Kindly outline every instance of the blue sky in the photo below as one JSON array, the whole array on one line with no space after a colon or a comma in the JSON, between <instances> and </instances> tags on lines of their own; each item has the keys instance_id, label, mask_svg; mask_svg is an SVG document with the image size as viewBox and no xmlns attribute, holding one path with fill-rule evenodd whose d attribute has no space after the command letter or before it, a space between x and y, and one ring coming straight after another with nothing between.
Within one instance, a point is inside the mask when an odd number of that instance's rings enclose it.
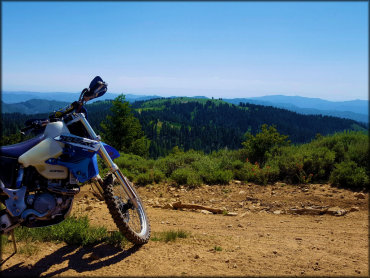
<instances>
[{"instance_id":1,"label":"blue sky","mask_svg":"<svg viewBox=\"0 0 370 278\"><path fill-rule=\"evenodd\" d=\"M108 91L113 93L154 94L165 96L181 95L186 96L205 95L211 97L251 97L276 94L295 95L333 100L368 99L368 2L61 2L2 2L2 91L77 92L86 87L94 76L99 75L109 84Z\"/></svg>"}]
</instances>

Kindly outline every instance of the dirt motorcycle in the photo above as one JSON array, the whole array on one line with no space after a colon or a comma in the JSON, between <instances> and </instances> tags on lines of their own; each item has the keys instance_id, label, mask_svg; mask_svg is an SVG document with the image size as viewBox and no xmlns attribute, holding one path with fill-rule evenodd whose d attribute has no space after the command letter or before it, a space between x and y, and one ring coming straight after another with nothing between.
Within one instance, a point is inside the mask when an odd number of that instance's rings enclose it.
<instances>
[{"instance_id":1,"label":"dirt motorcycle","mask_svg":"<svg viewBox=\"0 0 370 278\"><path fill-rule=\"evenodd\" d=\"M87 182L91 183L99 195L103 198L116 225L122 234L130 241L135 244L142 244L147 243L150 237L150 224L142 203L133 186L122 173L113 160L120 156L119 152L109 145L102 142L100 137L94 132L87 119L86 102L104 95L107 90L107 84L98 76L91 81L89 88L82 90L79 99L66 107L51 114L48 119L26 121L26 127L21 130L22 133L29 133L33 131L37 134L34 138L14 145L2 146L0 152L0 200L4 207L0 212L0 233L10 233L13 238L15 252L14 230L17 226L34 227L41 227L58 224L70 214L75 195L80 192L80 185ZM103 180L99 174L97 155L99 155L109 169L109 173Z\"/></svg>"}]
</instances>

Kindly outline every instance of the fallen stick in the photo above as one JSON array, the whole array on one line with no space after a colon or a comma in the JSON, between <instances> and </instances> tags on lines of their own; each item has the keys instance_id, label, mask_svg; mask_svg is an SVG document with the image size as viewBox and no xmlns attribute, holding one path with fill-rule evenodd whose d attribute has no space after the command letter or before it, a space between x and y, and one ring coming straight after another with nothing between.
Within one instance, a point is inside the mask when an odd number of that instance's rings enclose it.
<instances>
[{"instance_id":1,"label":"fallen stick","mask_svg":"<svg viewBox=\"0 0 370 278\"><path fill-rule=\"evenodd\" d=\"M202 205L188 204L184 204L180 202L175 202L177 203L173 203L172 206L175 209L184 208L189 209L193 209L206 210L216 214L222 214L223 212L223 210L222 209L218 209L209 207L201 206Z\"/></svg>"}]
</instances>

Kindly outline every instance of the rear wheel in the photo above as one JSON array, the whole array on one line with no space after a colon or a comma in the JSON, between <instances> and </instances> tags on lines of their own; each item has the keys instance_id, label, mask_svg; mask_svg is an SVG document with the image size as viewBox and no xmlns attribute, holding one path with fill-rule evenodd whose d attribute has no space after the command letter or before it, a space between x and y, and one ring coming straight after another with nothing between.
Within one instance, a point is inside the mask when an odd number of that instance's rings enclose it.
<instances>
[{"instance_id":1,"label":"rear wheel","mask_svg":"<svg viewBox=\"0 0 370 278\"><path fill-rule=\"evenodd\" d=\"M141 201L131 183L129 185L137 197L135 207L133 200L131 200L120 183L114 181L112 173L104 179L103 186L105 200L109 210L116 225L124 236L133 243L139 245L147 243L150 237L150 226L149 221Z\"/></svg>"}]
</instances>

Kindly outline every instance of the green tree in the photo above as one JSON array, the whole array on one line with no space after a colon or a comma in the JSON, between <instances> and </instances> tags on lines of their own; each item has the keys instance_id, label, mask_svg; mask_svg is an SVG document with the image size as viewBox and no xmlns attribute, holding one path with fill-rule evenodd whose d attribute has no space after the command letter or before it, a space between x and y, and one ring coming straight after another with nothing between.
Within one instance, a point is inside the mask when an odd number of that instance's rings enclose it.
<instances>
[{"instance_id":1,"label":"green tree","mask_svg":"<svg viewBox=\"0 0 370 278\"><path fill-rule=\"evenodd\" d=\"M244 149L244 153L251 163L259 162L257 163L264 164L269 157L279 154L281 146L287 146L290 144L290 140L287 140L288 136L286 135L281 135L277 130L275 126L268 126L267 124L263 124L261 128L261 132L254 136L249 132L246 133L246 141L242 142Z\"/></svg>"},{"instance_id":2,"label":"green tree","mask_svg":"<svg viewBox=\"0 0 370 278\"><path fill-rule=\"evenodd\" d=\"M101 123L101 126L103 130L103 140L117 149L126 153L130 153L142 156L147 157L149 153L150 140L145 136L139 121L133 114L130 104L126 101L124 95L119 95L113 102L111 109L111 115L107 115L106 120Z\"/></svg>"}]
</instances>

